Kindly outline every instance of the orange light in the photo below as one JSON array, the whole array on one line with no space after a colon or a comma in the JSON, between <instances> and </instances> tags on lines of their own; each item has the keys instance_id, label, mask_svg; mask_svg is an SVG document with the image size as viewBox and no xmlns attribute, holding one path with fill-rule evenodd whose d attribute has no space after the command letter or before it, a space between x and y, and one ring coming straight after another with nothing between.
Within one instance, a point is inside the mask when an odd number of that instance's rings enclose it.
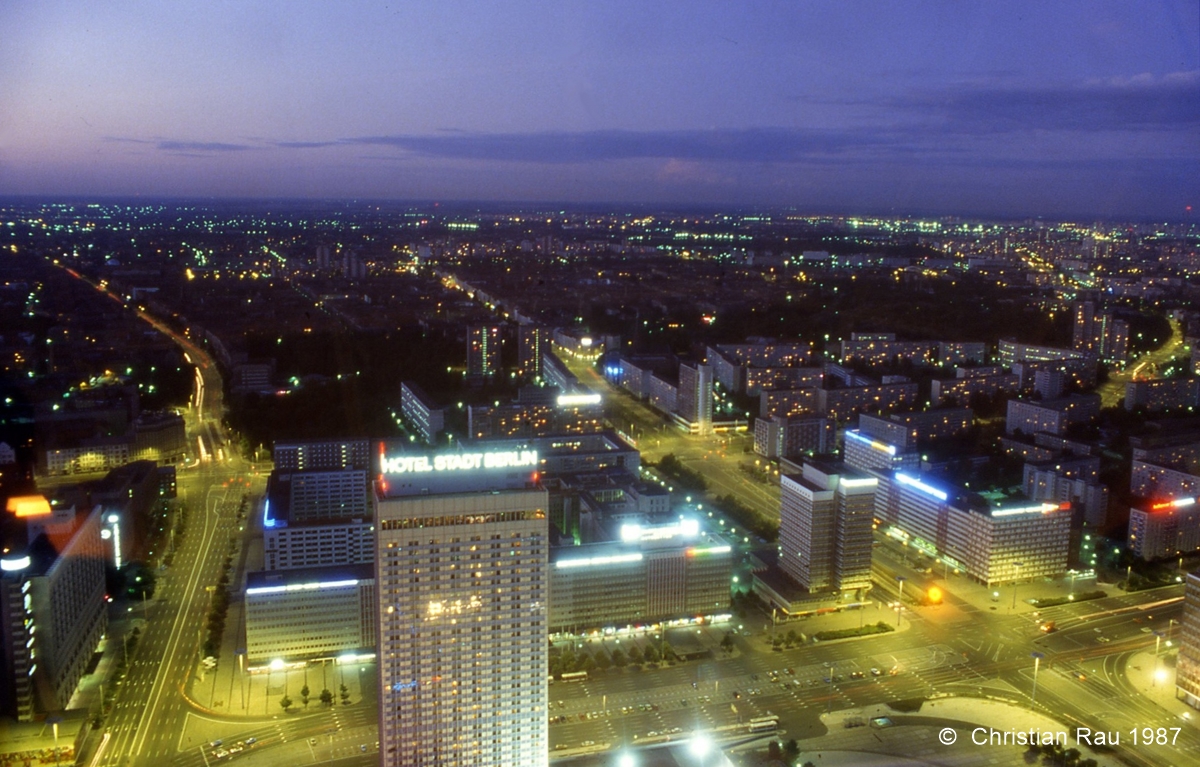
<instances>
[{"instance_id":1,"label":"orange light","mask_svg":"<svg viewBox=\"0 0 1200 767\"><path fill-rule=\"evenodd\" d=\"M1166 508L1173 506L1173 502L1164 502L1156 503L1151 506L1151 510L1158 510Z\"/></svg>"},{"instance_id":2,"label":"orange light","mask_svg":"<svg viewBox=\"0 0 1200 767\"><path fill-rule=\"evenodd\" d=\"M940 588L936 587L930 587L927 593L928 601L931 603L940 603L943 597L943 593Z\"/></svg>"},{"instance_id":3,"label":"orange light","mask_svg":"<svg viewBox=\"0 0 1200 767\"><path fill-rule=\"evenodd\" d=\"M31 496L18 496L10 497L7 502L7 510L20 518L45 516L51 514L50 504L43 496L35 495Z\"/></svg>"}]
</instances>

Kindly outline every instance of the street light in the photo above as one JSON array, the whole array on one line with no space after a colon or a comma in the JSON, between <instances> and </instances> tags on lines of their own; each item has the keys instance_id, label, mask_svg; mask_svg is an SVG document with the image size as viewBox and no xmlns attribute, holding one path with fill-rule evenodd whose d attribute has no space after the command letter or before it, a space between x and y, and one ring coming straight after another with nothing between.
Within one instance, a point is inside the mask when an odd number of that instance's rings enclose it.
<instances>
[{"instance_id":1,"label":"street light","mask_svg":"<svg viewBox=\"0 0 1200 767\"><path fill-rule=\"evenodd\" d=\"M1013 593L1012 608L1015 612L1015 608L1017 593L1017 582L1019 578L1020 571L1023 565L1020 561L1013 564L1017 574L1013 584Z\"/></svg>"},{"instance_id":2,"label":"street light","mask_svg":"<svg viewBox=\"0 0 1200 767\"><path fill-rule=\"evenodd\" d=\"M1159 673L1159 653L1161 641L1164 635L1161 631L1156 630L1153 632L1156 641L1155 645L1154 664L1154 672L1152 676L1152 687L1156 686Z\"/></svg>"},{"instance_id":3,"label":"street light","mask_svg":"<svg viewBox=\"0 0 1200 767\"><path fill-rule=\"evenodd\" d=\"M1036 707L1036 697L1038 672L1040 665L1040 660L1045 657L1043 653L1039 652L1033 652L1031 655L1035 661L1033 684L1031 700L1031 708Z\"/></svg>"},{"instance_id":4,"label":"street light","mask_svg":"<svg viewBox=\"0 0 1200 767\"><path fill-rule=\"evenodd\" d=\"M899 630L901 624L902 606L903 586L905 581L907 580L905 576L898 576L895 577L898 582L897 620L897 630Z\"/></svg>"}]
</instances>

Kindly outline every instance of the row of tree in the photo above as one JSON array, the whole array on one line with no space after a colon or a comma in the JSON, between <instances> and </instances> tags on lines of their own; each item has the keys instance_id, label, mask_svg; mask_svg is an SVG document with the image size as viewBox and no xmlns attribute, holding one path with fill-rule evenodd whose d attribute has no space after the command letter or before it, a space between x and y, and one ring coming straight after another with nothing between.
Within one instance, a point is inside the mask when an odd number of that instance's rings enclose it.
<instances>
[{"instance_id":1,"label":"row of tree","mask_svg":"<svg viewBox=\"0 0 1200 767\"><path fill-rule=\"evenodd\" d=\"M660 646L648 643L644 650L635 645L626 651L618 647L608 652L604 647L580 648L577 652L568 649L560 652L552 651L550 659L550 675L560 678L563 673L603 671L613 667L640 666L644 663L653 665L661 661L674 662L678 660L678 656L670 644L664 641Z\"/></svg>"},{"instance_id":2,"label":"row of tree","mask_svg":"<svg viewBox=\"0 0 1200 767\"><path fill-rule=\"evenodd\" d=\"M318 699L323 706L329 707L333 705L334 697L333 693L327 688L321 691ZM300 691L300 702L306 710L311 700L311 690L306 683ZM349 690L345 684L340 684L339 695L343 705L349 705L351 696ZM280 705L286 713L296 703L286 694L280 699Z\"/></svg>"}]
</instances>

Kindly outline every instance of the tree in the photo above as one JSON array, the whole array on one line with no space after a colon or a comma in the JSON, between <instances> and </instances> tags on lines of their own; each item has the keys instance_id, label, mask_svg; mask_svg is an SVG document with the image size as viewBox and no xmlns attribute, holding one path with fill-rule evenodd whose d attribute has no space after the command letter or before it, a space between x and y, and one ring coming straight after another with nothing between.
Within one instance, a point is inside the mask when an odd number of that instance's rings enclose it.
<instances>
[{"instance_id":1,"label":"tree","mask_svg":"<svg viewBox=\"0 0 1200 767\"><path fill-rule=\"evenodd\" d=\"M674 661L678 660L678 656L671 645L664 641L662 654L665 661Z\"/></svg>"},{"instance_id":2,"label":"tree","mask_svg":"<svg viewBox=\"0 0 1200 767\"><path fill-rule=\"evenodd\" d=\"M789 629L785 638L786 644L790 646L795 644L799 642L799 637L794 629Z\"/></svg>"},{"instance_id":3,"label":"tree","mask_svg":"<svg viewBox=\"0 0 1200 767\"><path fill-rule=\"evenodd\" d=\"M597 654L596 661L596 665L602 670L606 670L611 667L613 662L606 652L601 651Z\"/></svg>"},{"instance_id":4,"label":"tree","mask_svg":"<svg viewBox=\"0 0 1200 767\"><path fill-rule=\"evenodd\" d=\"M342 700L343 705L349 705L350 699L350 693L348 689L345 684L340 684L340 696Z\"/></svg>"},{"instance_id":5,"label":"tree","mask_svg":"<svg viewBox=\"0 0 1200 767\"><path fill-rule=\"evenodd\" d=\"M630 662L637 664L643 662L644 656L641 650L636 645L630 649L628 655Z\"/></svg>"},{"instance_id":6,"label":"tree","mask_svg":"<svg viewBox=\"0 0 1200 767\"><path fill-rule=\"evenodd\" d=\"M793 762L799 755L800 751L797 740L793 738L788 741L784 746L784 756L789 763Z\"/></svg>"},{"instance_id":7,"label":"tree","mask_svg":"<svg viewBox=\"0 0 1200 767\"><path fill-rule=\"evenodd\" d=\"M778 741L773 740L768 743L768 759L777 761L782 758L782 750Z\"/></svg>"},{"instance_id":8,"label":"tree","mask_svg":"<svg viewBox=\"0 0 1200 767\"><path fill-rule=\"evenodd\" d=\"M333 700L333 695L331 691L327 689L323 689L320 695L320 700L323 704L327 706L332 704Z\"/></svg>"},{"instance_id":9,"label":"tree","mask_svg":"<svg viewBox=\"0 0 1200 767\"><path fill-rule=\"evenodd\" d=\"M661 659L657 648L652 644L646 646L646 648L643 654L644 661L648 663L656 663Z\"/></svg>"},{"instance_id":10,"label":"tree","mask_svg":"<svg viewBox=\"0 0 1200 767\"><path fill-rule=\"evenodd\" d=\"M734 649L734 641L731 633L726 632L721 641L720 646L724 651L729 652Z\"/></svg>"},{"instance_id":11,"label":"tree","mask_svg":"<svg viewBox=\"0 0 1200 767\"><path fill-rule=\"evenodd\" d=\"M308 706L310 697L310 689L306 683L301 690L301 698L302 704L306 707Z\"/></svg>"},{"instance_id":12,"label":"tree","mask_svg":"<svg viewBox=\"0 0 1200 767\"><path fill-rule=\"evenodd\" d=\"M293 703L293 701L286 695L280 700L280 705L286 713Z\"/></svg>"},{"instance_id":13,"label":"tree","mask_svg":"<svg viewBox=\"0 0 1200 767\"><path fill-rule=\"evenodd\" d=\"M628 664L629 660L625 653L620 648L613 650L612 657L612 663L618 668L623 668Z\"/></svg>"},{"instance_id":14,"label":"tree","mask_svg":"<svg viewBox=\"0 0 1200 767\"><path fill-rule=\"evenodd\" d=\"M579 666L578 670L591 673L591 671L595 670L597 664L594 658L589 654L583 656L583 659Z\"/></svg>"}]
</instances>

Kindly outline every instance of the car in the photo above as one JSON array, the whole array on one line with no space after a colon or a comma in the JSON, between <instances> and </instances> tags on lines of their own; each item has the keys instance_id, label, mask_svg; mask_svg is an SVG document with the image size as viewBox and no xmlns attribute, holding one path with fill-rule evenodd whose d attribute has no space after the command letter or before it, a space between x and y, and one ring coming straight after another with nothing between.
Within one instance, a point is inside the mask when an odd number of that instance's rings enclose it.
<instances>
[{"instance_id":1,"label":"car","mask_svg":"<svg viewBox=\"0 0 1200 767\"><path fill-rule=\"evenodd\" d=\"M218 739L212 741L208 744L210 748L214 748L215 749L220 747L224 744L222 739Z\"/></svg>"},{"instance_id":2,"label":"car","mask_svg":"<svg viewBox=\"0 0 1200 767\"><path fill-rule=\"evenodd\" d=\"M1141 633L1143 633L1147 634L1152 633L1153 630L1149 627L1142 627L1140 630Z\"/></svg>"},{"instance_id":3,"label":"car","mask_svg":"<svg viewBox=\"0 0 1200 767\"><path fill-rule=\"evenodd\" d=\"M232 754L240 753L244 751L244 746L240 745L234 745L228 749L229 753Z\"/></svg>"},{"instance_id":4,"label":"car","mask_svg":"<svg viewBox=\"0 0 1200 767\"><path fill-rule=\"evenodd\" d=\"M647 737L651 737L651 738L659 736L660 733L657 731L651 731L647 733Z\"/></svg>"},{"instance_id":5,"label":"car","mask_svg":"<svg viewBox=\"0 0 1200 767\"><path fill-rule=\"evenodd\" d=\"M244 741L245 745L252 745L256 743L258 738L254 737L249 737Z\"/></svg>"},{"instance_id":6,"label":"car","mask_svg":"<svg viewBox=\"0 0 1200 767\"><path fill-rule=\"evenodd\" d=\"M595 745L595 742L591 740L585 740L587 741L583 741L581 745L584 747L590 747Z\"/></svg>"},{"instance_id":7,"label":"car","mask_svg":"<svg viewBox=\"0 0 1200 767\"><path fill-rule=\"evenodd\" d=\"M872 667L870 670L870 674L875 677L881 676L882 673L880 669L876 667Z\"/></svg>"},{"instance_id":8,"label":"car","mask_svg":"<svg viewBox=\"0 0 1200 767\"><path fill-rule=\"evenodd\" d=\"M898 675L900 672L899 666L893 666L889 671L889 675L894 676Z\"/></svg>"},{"instance_id":9,"label":"car","mask_svg":"<svg viewBox=\"0 0 1200 767\"><path fill-rule=\"evenodd\" d=\"M360 752L364 753L368 750L366 744L360 744Z\"/></svg>"},{"instance_id":10,"label":"car","mask_svg":"<svg viewBox=\"0 0 1200 767\"><path fill-rule=\"evenodd\" d=\"M734 691L731 696L735 699L740 699L741 697L741 693L737 691Z\"/></svg>"},{"instance_id":11,"label":"car","mask_svg":"<svg viewBox=\"0 0 1200 767\"><path fill-rule=\"evenodd\" d=\"M795 669L790 667L786 669L786 673L789 675L795 675Z\"/></svg>"},{"instance_id":12,"label":"car","mask_svg":"<svg viewBox=\"0 0 1200 767\"><path fill-rule=\"evenodd\" d=\"M689 706L689 702L685 699L681 699L680 702L681 706L685 707Z\"/></svg>"},{"instance_id":13,"label":"car","mask_svg":"<svg viewBox=\"0 0 1200 767\"><path fill-rule=\"evenodd\" d=\"M224 749L220 749L213 754L218 759L224 758L230 755L229 751Z\"/></svg>"},{"instance_id":14,"label":"car","mask_svg":"<svg viewBox=\"0 0 1200 767\"><path fill-rule=\"evenodd\" d=\"M311 737L310 739L309 737L309 743L310 745L314 745L317 743L317 739L315 737Z\"/></svg>"},{"instance_id":15,"label":"car","mask_svg":"<svg viewBox=\"0 0 1200 767\"><path fill-rule=\"evenodd\" d=\"M853 679L860 679L865 677L865 672L860 670L856 670L850 673L850 677Z\"/></svg>"},{"instance_id":16,"label":"car","mask_svg":"<svg viewBox=\"0 0 1200 767\"><path fill-rule=\"evenodd\" d=\"M1098 637L1097 638L1097 642L1102 643L1106 643L1104 644L1111 642L1111 638L1104 636L1100 636Z\"/></svg>"}]
</instances>

